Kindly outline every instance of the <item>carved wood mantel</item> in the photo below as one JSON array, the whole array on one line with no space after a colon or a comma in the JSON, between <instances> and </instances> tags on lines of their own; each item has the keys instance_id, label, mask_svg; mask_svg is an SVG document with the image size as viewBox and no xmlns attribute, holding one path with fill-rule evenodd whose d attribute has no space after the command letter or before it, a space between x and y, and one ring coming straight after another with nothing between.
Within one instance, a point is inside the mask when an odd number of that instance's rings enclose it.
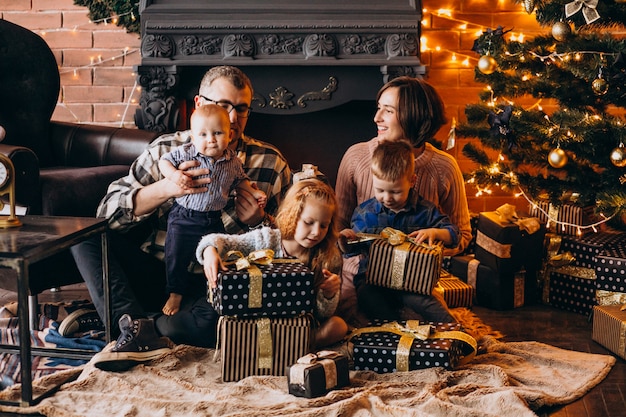
<instances>
[{"instance_id":1,"label":"carved wood mantel","mask_svg":"<svg viewBox=\"0 0 626 417\"><path fill-rule=\"evenodd\" d=\"M421 76L426 72L419 60L421 7L420 0L232 0L228 1L204 0L141 0L141 63L136 69L138 81L142 88L140 106L135 117L137 126L143 129L163 132L177 130L179 119L179 104L181 99L190 99L196 94L200 79L208 67L227 64L241 67L251 79L255 88L252 111L270 114L296 114L326 109L354 100L372 100L380 86L388 79L403 74Z\"/></svg>"}]
</instances>

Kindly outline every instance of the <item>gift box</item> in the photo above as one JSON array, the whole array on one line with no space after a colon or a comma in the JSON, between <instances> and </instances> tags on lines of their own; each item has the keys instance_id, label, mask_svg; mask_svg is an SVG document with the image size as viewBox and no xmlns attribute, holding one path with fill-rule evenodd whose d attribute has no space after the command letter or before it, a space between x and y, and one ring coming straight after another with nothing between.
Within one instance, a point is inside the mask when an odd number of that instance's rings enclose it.
<instances>
[{"instance_id":1,"label":"gift box","mask_svg":"<svg viewBox=\"0 0 626 417\"><path fill-rule=\"evenodd\" d=\"M626 235L622 233L603 231L596 233L590 233L580 236L562 236L559 249L559 253L564 253L569 252L575 259L572 265L587 268L596 268L598 261L598 257L607 249L619 244L624 240ZM615 258L619 258L618 252L611 252Z\"/></svg>"},{"instance_id":2,"label":"gift box","mask_svg":"<svg viewBox=\"0 0 626 417\"><path fill-rule=\"evenodd\" d=\"M626 292L626 248L623 243L615 246L604 249L601 253L596 256L595 270L596 274L596 289L614 292Z\"/></svg>"},{"instance_id":3,"label":"gift box","mask_svg":"<svg viewBox=\"0 0 626 417\"><path fill-rule=\"evenodd\" d=\"M594 305L596 304L595 297L596 286L595 281L595 272L593 269L570 266L564 266L551 271L548 279L544 284L544 301L553 306L566 310L586 315L590 314Z\"/></svg>"},{"instance_id":4,"label":"gift box","mask_svg":"<svg viewBox=\"0 0 626 417\"><path fill-rule=\"evenodd\" d=\"M373 322L370 326L354 330L350 337L353 345L354 370L368 370L380 373L386 373L438 367L453 369L462 364L469 362L476 353L476 341L469 335L461 331L461 325L457 323L421 323L413 320L395 323Z\"/></svg>"},{"instance_id":5,"label":"gift box","mask_svg":"<svg viewBox=\"0 0 626 417\"><path fill-rule=\"evenodd\" d=\"M471 307L473 303L474 293L474 288L470 285L460 280L459 278L449 274L443 274L440 278L435 290L440 292L447 305L449 308L462 307Z\"/></svg>"},{"instance_id":6,"label":"gift box","mask_svg":"<svg viewBox=\"0 0 626 417\"><path fill-rule=\"evenodd\" d=\"M284 318L240 318L225 316L220 317L218 324L218 339L216 351L220 352L222 378L224 382L237 381L250 375L265 375L284 376L287 367L311 351L312 341L313 317L307 314L296 317Z\"/></svg>"},{"instance_id":7,"label":"gift box","mask_svg":"<svg viewBox=\"0 0 626 417\"><path fill-rule=\"evenodd\" d=\"M440 277L443 256L441 244L431 246L423 244L417 245L409 241L394 246L383 239L377 239L371 243L366 278L367 283L388 288L402 290L422 294L431 294Z\"/></svg>"},{"instance_id":8,"label":"gift box","mask_svg":"<svg viewBox=\"0 0 626 417\"><path fill-rule=\"evenodd\" d=\"M270 265L252 265L239 271L235 270L224 271L218 274L217 287L209 290L209 299L217 313L221 315L241 317L265 317L294 316L313 312L315 299L314 290L314 277L312 271L303 264L292 260L274 259Z\"/></svg>"},{"instance_id":9,"label":"gift box","mask_svg":"<svg viewBox=\"0 0 626 417\"><path fill-rule=\"evenodd\" d=\"M325 395L332 390L344 387L350 385L349 372L349 362L347 356L334 351L322 351L315 353L311 353L298 359L298 362L287 368L288 385L289 393L296 396L308 398L313 398Z\"/></svg>"},{"instance_id":10,"label":"gift box","mask_svg":"<svg viewBox=\"0 0 626 417\"><path fill-rule=\"evenodd\" d=\"M626 359L626 311L621 310L621 305L613 305L609 306L595 306L593 309L593 320L592 339L623 359Z\"/></svg>"},{"instance_id":11,"label":"gift box","mask_svg":"<svg viewBox=\"0 0 626 417\"><path fill-rule=\"evenodd\" d=\"M582 230L579 226L587 226L595 223L599 220L593 213L594 207L581 207L572 203L566 203L556 206L546 201L539 201L530 205L529 210L529 215L538 218L542 223L546 224L547 230L558 234L576 236L580 235Z\"/></svg>"},{"instance_id":12,"label":"gift box","mask_svg":"<svg viewBox=\"0 0 626 417\"><path fill-rule=\"evenodd\" d=\"M483 212L479 214L475 251L475 259L493 270L504 273L514 273L524 268L530 275L541 269L543 241L545 234L545 226L536 224L540 228L532 233L523 229L518 224L503 220L502 216L496 212Z\"/></svg>"},{"instance_id":13,"label":"gift box","mask_svg":"<svg viewBox=\"0 0 626 417\"><path fill-rule=\"evenodd\" d=\"M464 282L473 287L475 296L473 304L497 310L506 310L516 308L524 305L526 296L526 274L524 271L512 272L498 272L476 260L474 256L470 255L456 256L451 258L450 272Z\"/></svg>"}]
</instances>

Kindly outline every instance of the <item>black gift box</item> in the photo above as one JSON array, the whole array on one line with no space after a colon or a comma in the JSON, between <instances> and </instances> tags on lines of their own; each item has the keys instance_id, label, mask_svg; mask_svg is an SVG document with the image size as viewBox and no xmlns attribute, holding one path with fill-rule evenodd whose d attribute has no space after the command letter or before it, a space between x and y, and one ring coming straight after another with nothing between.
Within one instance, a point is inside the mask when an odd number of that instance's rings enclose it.
<instances>
[{"instance_id":1,"label":"black gift box","mask_svg":"<svg viewBox=\"0 0 626 417\"><path fill-rule=\"evenodd\" d=\"M605 249L613 247L626 239L626 235L622 233L606 232L599 232L597 233L590 233L580 236L562 236L559 251L559 253L569 252L574 256L575 260L571 265L587 268L595 268L597 263L597 257L602 254Z\"/></svg>"},{"instance_id":2,"label":"black gift box","mask_svg":"<svg viewBox=\"0 0 626 417\"><path fill-rule=\"evenodd\" d=\"M521 228L516 224L501 220L499 214L495 212L481 212L479 216L475 252L475 257L481 264L501 273L514 273L520 271L523 267L529 275L534 274L541 269L543 241L545 234L545 225L541 225L538 231L531 234Z\"/></svg>"},{"instance_id":3,"label":"black gift box","mask_svg":"<svg viewBox=\"0 0 626 417\"><path fill-rule=\"evenodd\" d=\"M474 256L468 255L463 256L456 256L451 258L450 269L451 273L470 285L475 288L475 305L482 306L497 310L506 310L516 308L524 305L526 294L526 275L523 271L513 272L498 272L476 260Z\"/></svg>"},{"instance_id":4,"label":"black gift box","mask_svg":"<svg viewBox=\"0 0 626 417\"><path fill-rule=\"evenodd\" d=\"M602 253L596 256L595 270L596 274L596 288L601 290L624 293L626 292L626 248L623 244L605 249Z\"/></svg>"},{"instance_id":5,"label":"black gift box","mask_svg":"<svg viewBox=\"0 0 626 417\"><path fill-rule=\"evenodd\" d=\"M350 385L349 372L349 362L347 356L333 351L320 351L322 352L312 353L298 359L297 363L288 367L287 372L289 393L296 396L309 398L313 398L325 395L331 390L338 389Z\"/></svg>"},{"instance_id":6,"label":"black gift box","mask_svg":"<svg viewBox=\"0 0 626 417\"><path fill-rule=\"evenodd\" d=\"M297 359L311 352L313 337L313 317L309 314L290 318L239 318L224 316L220 317L218 324L218 341L216 349L221 354L221 366L222 378L224 382L237 381L251 375L266 375L283 376L288 365L295 363Z\"/></svg>"},{"instance_id":7,"label":"black gift box","mask_svg":"<svg viewBox=\"0 0 626 417\"><path fill-rule=\"evenodd\" d=\"M221 315L241 317L267 317L294 316L313 312L315 299L314 292L314 277L312 271L300 262L279 262L275 261L270 265L253 265L249 268L238 271L232 270L218 273L218 284L216 288L209 292L209 299L217 313ZM261 275L251 279L251 268L257 268Z\"/></svg>"},{"instance_id":8,"label":"black gift box","mask_svg":"<svg viewBox=\"0 0 626 417\"><path fill-rule=\"evenodd\" d=\"M596 286L595 281L595 271L591 269L571 266L566 266L557 269L551 272L549 278L549 282L544 283L544 300L546 298L550 305L566 310L587 315L591 312L594 305L596 304L595 297Z\"/></svg>"},{"instance_id":9,"label":"black gift box","mask_svg":"<svg viewBox=\"0 0 626 417\"><path fill-rule=\"evenodd\" d=\"M366 328L356 329L351 337L353 348L354 370L368 370L380 373L386 373L429 368L434 367L442 367L450 370L456 368L468 347L472 348L475 354L476 342L468 335L460 331L461 325L457 323L429 323L421 324L428 326L436 332L430 338L423 340L416 338L406 340L404 336L391 331L396 325L401 327L405 326L414 327L417 323L413 324L409 321L406 322L388 323L374 322ZM468 343L454 338L431 338L439 332L450 332L450 334L460 335L468 339ZM392 326L386 330L385 326ZM408 369L403 369L406 364Z\"/></svg>"}]
</instances>

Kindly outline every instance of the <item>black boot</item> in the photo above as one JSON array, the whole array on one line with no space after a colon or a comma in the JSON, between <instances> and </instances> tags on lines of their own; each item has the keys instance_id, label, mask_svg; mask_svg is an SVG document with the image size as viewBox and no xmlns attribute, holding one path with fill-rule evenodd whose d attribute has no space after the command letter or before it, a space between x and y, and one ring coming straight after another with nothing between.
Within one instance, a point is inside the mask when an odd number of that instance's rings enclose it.
<instances>
[{"instance_id":1,"label":"black boot","mask_svg":"<svg viewBox=\"0 0 626 417\"><path fill-rule=\"evenodd\" d=\"M170 351L168 340L167 338L158 336L152 319L132 319L127 313L119 319L119 325L121 333L114 347L109 351L103 351L94 356L92 360L96 367L103 370L117 372L127 370L139 363L156 359Z\"/></svg>"}]
</instances>

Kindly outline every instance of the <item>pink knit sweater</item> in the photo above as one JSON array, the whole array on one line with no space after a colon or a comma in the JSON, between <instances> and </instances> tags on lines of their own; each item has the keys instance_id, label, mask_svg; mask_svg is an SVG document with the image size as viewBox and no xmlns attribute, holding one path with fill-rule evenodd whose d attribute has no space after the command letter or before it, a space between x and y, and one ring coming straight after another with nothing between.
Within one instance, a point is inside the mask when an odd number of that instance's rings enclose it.
<instances>
[{"instance_id":1,"label":"pink knit sweater","mask_svg":"<svg viewBox=\"0 0 626 417\"><path fill-rule=\"evenodd\" d=\"M415 189L421 196L437 205L460 229L460 243L456 249L448 249L444 254L453 255L460 252L466 248L471 238L470 218L463 177L456 160L449 154L436 148L427 142L424 152L416 158L416 171L417 179ZM350 220L357 205L374 196L370 166L373 152L378 143L378 139L374 138L369 141L355 144L350 147L343 156L337 175L336 190L339 205L338 212L339 225L341 229L350 227Z\"/></svg>"}]
</instances>

